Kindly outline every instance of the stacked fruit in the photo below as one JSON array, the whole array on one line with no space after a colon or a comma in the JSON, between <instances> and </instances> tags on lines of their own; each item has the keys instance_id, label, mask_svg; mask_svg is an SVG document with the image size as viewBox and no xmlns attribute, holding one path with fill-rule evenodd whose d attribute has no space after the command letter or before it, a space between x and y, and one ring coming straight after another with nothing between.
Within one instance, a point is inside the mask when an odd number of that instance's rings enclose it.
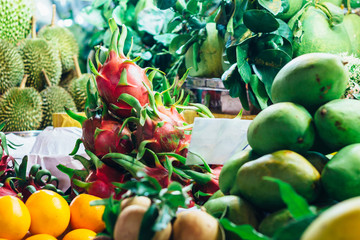
<instances>
[{"instance_id":1,"label":"stacked fruit","mask_svg":"<svg viewBox=\"0 0 360 240\"><path fill-rule=\"evenodd\" d=\"M59 84L63 85L62 78L70 73L73 69L75 64L73 59L77 57L79 48L74 36L67 28L55 26L55 20L56 8L53 9L53 17L51 25L43 27L36 35L36 23L34 17L32 20L32 38L27 38L31 27L31 19L33 8L32 1L26 0L16 1L2 0L0 3L0 8L4 8L1 13L7 17L2 17L0 21L0 60L1 64L0 83L0 94L2 94L0 101L0 121L8 120L5 131L21 131L42 129L48 126L52 125L52 114L56 112L63 112L64 105L65 106L74 110L78 108L81 112L84 100L84 96L79 93L78 84L70 89L72 95L62 87L58 86ZM12 19L18 19L16 30ZM84 84L79 87L84 90ZM76 101L77 105L74 104L73 96ZM14 31L10 35L9 31Z\"/></svg>"},{"instance_id":2,"label":"stacked fruit","mask_svg":"<svg viewBox=\"0 0 360 240\"><path fill-rule=\"evenodd\" d=\"M282 68L275 78L272 86L271 93L274 104L268 107L258 114L249 126L247 137L251 150L239 152L226 162L219 177L219 184L222 192L229 195L208 201L205 206L210 213L218 213L225 210L228 204L230 210L232 205L244 208L243 215L234 215L235 210L226 213L232 221L250 224L264 234L279 240L279 229L294 221L294 216L285 208L288 204L274 178L289 184L303 199L318 206L329 206L336 201L342 201L360 195L358 183L359 179L358 175L360 159L358 154L360 139L359 118L360 104L357 100L347 99L341 99L347 83L348 73L340 57L331 54L321 53L309 53L294 59ZM259 223L251 220L259 213L264 214L270 214ZM304 227L295 234L292 239L299 239ZM307 238L303 239L327 239L325 238Z\"/></svg>"}]
</instances>

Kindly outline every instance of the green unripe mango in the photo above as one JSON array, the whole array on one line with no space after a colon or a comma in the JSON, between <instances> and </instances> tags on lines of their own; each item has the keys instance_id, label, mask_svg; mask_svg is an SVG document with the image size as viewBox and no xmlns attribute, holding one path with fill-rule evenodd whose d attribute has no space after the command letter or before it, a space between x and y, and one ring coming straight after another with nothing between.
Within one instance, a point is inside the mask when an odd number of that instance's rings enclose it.
<instances>
[{"instance_id":1,"label":"green unripe mango","mask_svg":"<svg viewBox=\"0 0 360 240\"><path fill-rule=\"evenodd\" d=\"M234 180L236 177L237 172L242 165L247 162L255 158L250 156L255 154L250 150L244 150L234 154L230 159L225 162L219 176L219 184L220 190L227 195L234 184Z\"/></svg>"},{"instance_id":2,"label":"green unripe mango","mask_svg":"<svg viewBox=\"0 0 360 240\"><path fill-rule=\"evenodd\" d=\"M351 45L349 36L347 34L344 24L337 18L339 17L338 12L343 11L338 7L334 5L329 7L331 3L325 3L333 15L331 19L329 19L326 13L318 8L311 5L306 8L304 13L298 18L296 15L290 19L288 25L293 31L294 35L300 38L293 40L293 46L294 56L299 56L308 53L322 52L323 53L332 53L336 54L345 52L350 53L351 51Z\"/></svg>"},{"instance_id":3,"label":"green unripe mango","mask_svg":"<svg viewBox=\"0 0 360 240\"><path fill-rule=\"evenodd\" d=\"M209 201L210 200L219 198L225 196L223 192L220 190L216 191L213 195L212 194L208 200Z\"/></svg>"},{"instance_id":4,"label":"green unripe mango","mask_svg":"<svg viewBox=\"0 0 360 240\"><path fill-rule=\"evenodd\" d=\"M329 196L330 197L338 201L342 201L346 199L351 198L356 196L360 196L360 143L349 145L341 149L329 162L324 168L321 174L321 180L323 187Z\"/></svg>"},{"instance_id":5,"label":"green unripe mango","mask_svg":"<svg viewBox=\"0 0 360 240\"><path fill-rule=\"evenodd\" d=\"M351 44L352 49L351 53L355 55L356 57L360 57L360 31L359 33L360 25L360 16L359 16L356 14L348 14L344 16L344 18L343 22L349 36Z\"/></svg>"},{"instance_id":6,"label":"green unripe mango","mask_svg":"<svg viewBox=\"0 0 360 240\"><path fill-rule=\"evenodd\" d=\"M239 170L237 174L236 183L230 192L230 194L240 196L247 200L256 207L265 210L272 212L285 207L285 205L281 198L278 186L277 184L263 179L264 176L268 176L277 178L291 185L297 193L304 197L309 202L313 201L318 197L320 174L303 156L295 152L287 150L282 150L273 153L265 155L255 160L245 163Z\"/></svg>"},{"instance_id":7,"label":"green unripe mango","mask_svg":"<svg viewBox=\"0 0 360 240\"><path fill-rule=\"evenodd\" d=\"M310 149L314 142L315 132L312 116L308 113L306 109L300 105L288 102L284 102L271 105L259 113L250 124L248 129L247 136L249 144L255 152L262 155L274 152L274 151L286 149L301 153L304 153Z\"/></svg>"},{"instance_id":8,"label":"green unripe mango","mask_svg":"<svg viewBox=\"0 0 360 240\"><path fill-rule=\"evenodd\" d=\"M280 210L270 214L263 219L259 225L259 232L269 237L273 237L276 231L281 228L285 226L291 222L295 220L294 219L288 209L283 209L281 210Z\"/></svg>"},{"instance_id":9,"label":"green unripe mango","mask_svg":"<svg viewBox=\"0 0 360 240\"><path fill-rule=\"evenodd\" d=\"M314 118L316 129L318 134L321 139L328 147L334 151L336 151L345 146L355 143L360 143L360 101L352 99L337 99L330 102L320 107L316 112Z\"/></svg>"},{"instance_id":10,"label":"green unripe mango","mask_svg":"<svg viewBox=\"0 0 360 240\"><path fill-rule=\"evenodd\" d=\"M315 112L317 108L329 101L340 98L344 93L347 86L349 75L340 57L336 55L324 53L311 53L300 56L294 59L285 65L278 73L275 77L271 90L272 101L275 103L282 102L293 102L301 105L311 112Z\"/></svg>"}]
</instances>

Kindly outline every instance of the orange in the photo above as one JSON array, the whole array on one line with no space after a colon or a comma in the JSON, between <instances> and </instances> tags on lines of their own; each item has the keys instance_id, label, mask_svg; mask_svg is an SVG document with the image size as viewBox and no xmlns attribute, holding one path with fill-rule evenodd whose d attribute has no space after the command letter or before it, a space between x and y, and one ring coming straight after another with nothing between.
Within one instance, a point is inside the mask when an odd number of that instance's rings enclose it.
<instances>
[{"instance_id":1,"label":"orange","mask_svg":"<svg viewBox=\"0 0 360 240\"><path fill-rule=\"evenodd\" d=\"M70 208L68 204L64 198L56 192L48 190L39 190L31 195L26 202L26 205L30 213L31 219L30 232L33 234L48 234L56 237L62 234L66 229L70 221Z\"/></svg>"},{"instance_id":2,"label":"orange","mask_svg":"<svg viewBox=\"0 0 360 240\"><path fill-rule=\"evenodd\" d=\"M31 236L27 238L25 239L27 240L57 240L56 238L48 234L39 234Z\"/></svg>"},{"instance_id":3,"label":"orange","mask_svg":"<svg viewBox=\"0 0 360 240\"><path fill-rule=\"evenodd\" d=\"M82 228L91 230L97 233L102 232L105 228L105 224L102 219L103 214L104 212L105 206L99 205L101 206L90 206L90 202L96 200L101 200L101 198L92 195L86 194L80 194L72 200L70 206L71 214L71 218L70 222L72 229L77 229Z\"/></svg>"},{"instance_id":4,"label":"orange","mask_svg":"<svg viewBox=\"0 0 360 240\"><path fill-rule=\"evenodd\" d=\"M91 240L95 238L96 234L94 231L87 229L76 229L71 231L64 236L63 240Z\"/></svg>"},{"instance_id":5,"label":"orange","mask_svg":"<svg viewBox=\"0 0 360 240\"><path fill-rule=\"evenodd\" d=\"M13 196L4 196L0 198L0 238L4 238L10 240L14 240L21 239L25 236L29 229L31 222L30 214L24 203L20 199Z\"/></svg>"}]
</instances>

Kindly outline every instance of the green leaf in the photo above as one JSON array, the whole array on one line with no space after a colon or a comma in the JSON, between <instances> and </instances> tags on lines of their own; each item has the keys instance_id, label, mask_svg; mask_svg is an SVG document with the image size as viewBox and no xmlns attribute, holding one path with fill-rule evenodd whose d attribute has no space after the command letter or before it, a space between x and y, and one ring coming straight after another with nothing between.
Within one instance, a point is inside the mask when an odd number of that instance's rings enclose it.
<instances>
[{"instance_id":1,"label":"green leaf","mask_svg":"<svg viewBox=\"0 0 360 240\"><path fill-rule=\"evenodd\" d=\"M250 79L250 87L254 94L256 99L259 104L260 109L265 109L268 105L268 103L269 97L267 93L264 85L259 79L256 75L252 75Z\"/></svg>"},{"instance_id":2,"label":"green leaf","mask_svg":"<svg viewBox=\"0 0 360 240\"><path fill-rule=\"evenodd\" d=\"M293 34L292 31L287 23L280 19L277 19L277 20L279 23L279 28L275 31L273 33L277 34L285 38L291 43L293 38Z\"/></svg>"},{"instance_id":3,"label":"green leaf","mask_svg":"<svg viewBox=\"0 0 360 240\"><path fill-rule=\"evenodd\" d=\"M236 225L225 218L221 218L223 219L220 219L220 223L224 228L224 229L234 233L238 235L241 239L252 240L270 240L270 238L256 231L252 226L247 224L241 225Z\"/></svg>"},{"instance_id":4,"label":"green leaf","mask_svg":"<svg viewBox=\"0 0 360 240\"><path fill-rule=\"evenodd\" d=\"M285 204L287 205L288 209L295 220L299 220L306 217L313 216L314 216L314 214L311 210L306 200L301 196L293 189L291 185L279 179L267 176L263 176L264 180L267 180L275 183L278 184L281 197Z\"/></svg>"},{"instance_id":5,"label":"green leaf","mask_svg":"<svg viewBox=\"0 0 360 240\"><path fill-rule=\"evenodd\" d=\"M197 14L199 11L198 0L189 0L186 5L186 10L190 12L192 14Z\"/></svg>"},{"instance_id":6,"label":"green leaf","mask_svg":"<svg viewBox=\"0 0 360 240\"><path fill-rule=\"evenodd\" d=\"M174 7L175 3L176 5L177 0L155 0L155 2L156 6L160 9L167 9L173 7Z\"/></svg>"},{"instance_id":7,"label":"green leaf","mask_svg":"<svg viewBox=\"0 0 360 240\"><path fill-rule=\"evenodd\" d=\"M176 36L178 36L178 34L166 33L168 34L163 34L154 36L154 38L157 42L161 43L166 47L168 47Z\"/></svg>"},{"instance_id":8,"label":"green leaf","mask_svg":"<svg viewBox=\"0 0 360 240\"><path fill-rule=\"evenodd\" d=\"M291 222L285 226L276 231L273 237L273 240L290 240L288 239L295 240L300 240L302 235L311 223L315 220L317 216L313 215L313 216L306 217L294 222Z\"/></svg>"},{"instance_id":9,"label":"green leaf","mask_svg":"<svg viewBox=\"0 0 360 240\"><path fill-rule=\"evenodd\" d=\"M178 208L179 207L183 207L185 208L189 199L189 197L186 192L184 188L180 183L176 182L172 182L168 187L166 191L162 191L159 196L161 200L165 202L173 211L175 213Z\"/></svg>"},{"instance_id":10,"label":"green leaf","mask_svg":"<svg viewBox=\"0 0 360 240\"><path fill-rule=\"evenodd\" d=\"M250 81L251 75L252 73L251 68L247 60L247 48L244 48L243 45L238 45L236 48L237 63L237 67L240 75L242 79L245 83L249 83Z\"/></svg>"},{"instance_id":11,"label":"green leaf","mask_svg":"<svg viewBox=\"0 0 360 240\"><path fill-rule=\"evenodd\" d=\"M165 12L158 9L152 8L147 8L140 12L142 13L138 15L137 23L138 31L142 32L143 31L144 31L154 36L161 34L167 23L166 19L167 19Z\"/></svg>"},{"instance_id":12,"label":"green leaf","mask_svg":"<svg viewBox=\"0 0 360 240\"><path fill-rule=\"evenodd\" d=\"M145 213L140 226L139 235L138 239L141 240L151 240L155 234L155 231L153 230L153 226L159 214L158 210L155 204L152 204Z\"/></svg>"},{"instance_id":13,"label":"green leaf","mask_svg":"<svg viewBox=\"0 0 360 240\"><path fill-rule=\"evenodd\" d=\"M258 0L259 5L266 9L273 14L276 15L281 12L283 8L282 3L283 5L282 0Z\"/></svg>"},{"instance_id":14,"label":"green leaf","mask_svg":"<svg viewBox=\"0 0 360 240\"><path fill-rule=\"evenodd\" d=\"M171 54L175 54L177 50L185 44L191 39L191 35L189 34L181 34L183 35L179 35L172 39L172 40L169 46L169 50Z\"/></svg>"},{"instance_id":15,"label":"green leaf","mask_svg":"<svg viewBox=\"0 0 360 240\"><path fill-rule=\"evenodd\" d=\"M121 21L122 10L121 6L117 6L113 11L112 13L112 17L115 21L117 25L121 25L123 24L122 19Z\"/></svg>"},{"instance_id":16,"label":"green leaf","mask_svg":"<svg viewBox=\"0 0 360 240\"><path fill-rule=\"evenodd\" d=\"M219 7L222 1L223 0L203 0L202 3L201 10L200 14L203 16L210 16L214 14Z\"/></svg>"},{"instance_id":17,"label":"green leaf","mask_svg":"<svg viewBox=\"0 0 360 240\"><path fill-rule=\"evenodd\" d=\"M252 31L256 33L261 32L265 33L270 32L272 32L278 29L279 25L279 24L275 17L270 13L265 10L261 10L251 9L252 10L248 10L244 13L243 20L245 25Z\"/></svg>"}]
</instances>

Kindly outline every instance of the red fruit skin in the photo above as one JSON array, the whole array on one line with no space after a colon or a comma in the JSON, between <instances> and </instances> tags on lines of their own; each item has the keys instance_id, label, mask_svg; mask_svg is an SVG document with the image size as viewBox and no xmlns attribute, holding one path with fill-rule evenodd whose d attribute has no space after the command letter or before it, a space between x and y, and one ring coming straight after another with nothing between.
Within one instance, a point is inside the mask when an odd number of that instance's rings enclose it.
<instances>
[{"instance_id":1,"label":"red fruit skin","mask_svg":"<svg viewBox=\"0 0 360 240\"><path fill-rule=\"evenodd\" d=\"M8 186L2 186L4 187L0 187L0 197L5 196L11 196L18 197L18 194L10 188L6 187Z\"/></svg>"},{"instance_id":2,"label":"red fruit skin","mask_svg":"<svg viewBox=\"0 0 360 240\"><path fill-rule=\"evenodd\" d=\"M129 129L125 126L120 136L119 134L122 124L116 121L96 117L85 120L82 126L83 131L82 138L85 148L93 153L100 158L105 155L111 152L121 153L125 154L130 153L133 149L133 145L131 139L131 133Z\"/></svg>"},{"instance_id":3,"label":"red fruit skin","mask_svg":"<svg viewBox=\"0 0 360 240\"><path fill-rule=\"evenodd\" d=\"M4 182L8 172L14 172L14 169L9 167L9 162L14 162L14 158L10 156L4 154L6 153L4 151L0 161L0 182Z\"/></svg>"},{"instance_id":4,"label":"red fruit skin","mask_svg":"<svg viewBox=\"0 0 360 240\"><path fill-rule=\"evenodd\" d=\"M210 165L210 167L212 170L212 177L210 181L208 183L204 184L195 183L193 187L193 191L195 194L198 190L199 191L210 194L209 196L200 196L199 199L199 203L203 203L207 201L210 197L212 195L220 189L219 186L219 176L223 165Z\"/></svg>"},{"instance_id":5,"label":"red fruit skin","mask_svg":"<svg viewBox=\"0 0 360 240\"><path fill-rule=\"evenodd\" d=\"M96 180L96 181L91 182L87 190L88 194L96 196L102 198L108 198L115 192L114 189L113 185L110 184L100 180Z\"/></svg>"},{"instance_id":6,"label":"red fruit skin","mask_svg":"<svg viewBox=\"0 0 360 240\"><path fill-rule=\"evenodd\" d=\"M145 167L144 171L147 175L156 179L162 187L163 188L167 188L168 186L171 182L169 178L169 174L168 170L164 168L161 164L159 164L152 168L148 167Z\"/></svg>"},{"instance_id":7,"label":"red fruit skin","mask_svg":"<svg viewBox=\"0 0 360 240\"><path fill-rule=\"evenodd\" d=\"M115 51L110 51L109 56L105 63L99 67L98 71L101 75L96 77L96 80L100 97L103 99L112 113L121 118L126 118L130 116L132 107L126 103L118 100L121 94L126 93L138 99L142 107L149 102L148 92L146 88L143 84L145 84L150 87L150 83L145 73L145 70L134 63L130 62L123 62L128 59L124 55L118 56ZM120 77L124 69L126 69L127 75L127 85L119 85Z\"/></svg>"}]
</instances>

